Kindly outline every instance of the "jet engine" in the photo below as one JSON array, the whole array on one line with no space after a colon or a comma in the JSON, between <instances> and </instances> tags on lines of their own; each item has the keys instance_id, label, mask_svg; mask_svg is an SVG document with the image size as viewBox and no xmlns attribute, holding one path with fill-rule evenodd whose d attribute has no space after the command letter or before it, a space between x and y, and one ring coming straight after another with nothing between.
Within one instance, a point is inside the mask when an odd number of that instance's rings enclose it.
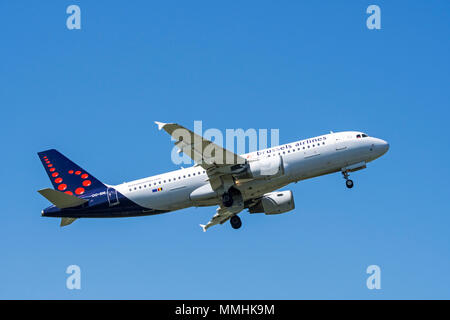
<instances>
[{"instance_id":1,"label":"jet engine","mask_svg":"<svg viewBox=\"0 0 450 320\"><path fill-rule=\"evenodd\" d=\"M273 192L265 194L262 197L254 206L249 207L249 213L264 213L268 215L285 213L294 209L295 205L293 196L292 191L280 191L278 192Z\"/></svg>"}]
</instances>

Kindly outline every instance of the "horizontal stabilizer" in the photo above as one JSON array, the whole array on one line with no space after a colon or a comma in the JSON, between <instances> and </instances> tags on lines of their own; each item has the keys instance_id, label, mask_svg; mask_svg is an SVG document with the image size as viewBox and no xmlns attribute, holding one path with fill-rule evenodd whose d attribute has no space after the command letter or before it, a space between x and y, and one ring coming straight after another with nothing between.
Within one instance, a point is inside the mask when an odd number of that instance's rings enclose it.
<instances>
[{"instance_id":1,"label":"horizontal stabilizer","mask_svg":"<svg viewBox=\"0 0 450 320\"><path fill-rule=\"evenodd\" d=\"M71 224L78 218L62 218L61 221L60 227L63 227Z\"/></svg>"},{"instance_id":2,"label":"horizontal stabilizer","mask_svg":"<svg viewBox=\"0 0 450 320\"><path fill-rule=\"evenodd\" d=\"M38 192L52 203L52 204L61 209L75 207L79 206L89 201L79 198L75 196L64 193L53 189L47 188L48 189L39 190Z\"/></svg>"}]
</instances>

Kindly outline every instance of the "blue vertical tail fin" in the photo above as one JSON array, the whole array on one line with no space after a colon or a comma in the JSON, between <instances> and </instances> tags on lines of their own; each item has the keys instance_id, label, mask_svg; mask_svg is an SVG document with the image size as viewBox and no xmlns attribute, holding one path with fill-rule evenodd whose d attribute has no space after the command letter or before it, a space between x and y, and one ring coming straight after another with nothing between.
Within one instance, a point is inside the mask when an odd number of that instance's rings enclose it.
<instances>
[{"instance_id":1,"label":"blue vertical tail fin","mask_svg":"<svg viewBox=\"0 0 450 320\"><path fill-rule=\"evenodd\" d=\"M42 152L39 152L38 155L53 185L54 189L72 195L78 196L96 189L106 189L106 186L85 170L54 149L50 149Z\"/></svg>"}]
</instances>

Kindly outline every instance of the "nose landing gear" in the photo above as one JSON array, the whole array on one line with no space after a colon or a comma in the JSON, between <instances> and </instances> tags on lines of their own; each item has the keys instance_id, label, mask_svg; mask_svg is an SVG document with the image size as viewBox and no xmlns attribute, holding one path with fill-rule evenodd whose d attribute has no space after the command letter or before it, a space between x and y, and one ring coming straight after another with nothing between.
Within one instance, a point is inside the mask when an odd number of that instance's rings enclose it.
<instances>
[{"instance_id":1,"label":"nose landing gear","mask_svg":"<svg viewBox=\"0 0 450 320\"><path fill-rule=\"evenodd\" d=\"M353 188L354 184L352 180L348 178L350 177L349 176L348 171L343 171L342 173L344 177L344 178L346 181L346 187L350 189Z\"/></svg>"},{"instance_id":2,"label":"nose landing gear","mask_svg":"<svg viewBox=\"0 0 450 320\"><path fill-rule=\"evenodd\" d=\"M354 184L352 180L348 179L350 180L346 180L346 185L348 189L353 188Z\"/></svg>"}]
</instances>

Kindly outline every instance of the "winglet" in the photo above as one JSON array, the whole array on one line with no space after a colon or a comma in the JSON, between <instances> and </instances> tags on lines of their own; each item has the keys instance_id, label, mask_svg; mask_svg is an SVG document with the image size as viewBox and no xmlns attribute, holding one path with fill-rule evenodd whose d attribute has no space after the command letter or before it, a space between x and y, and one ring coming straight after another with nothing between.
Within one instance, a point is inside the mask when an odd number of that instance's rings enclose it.
<instances>
[{"instance_id":1,"label":"winglet","mask_svg":"<svg viewBox=\"0 0 450 320\"><path fill-rule=\"evenodd\" d=\"M155 121L155 123L158 127L158 130L161 130L166 124L166 123Z\"/></svg>"},{"instance_id":2,"label":"winglet","mask_svg":"<svg viewBox=\"0 0 450 320\"><path fill-rule=\"evenodd\" d=\"M200 224L200 226L203 230L203 232L206 232L207 228L207 226L206 225Z\"/></svg>"}]
</instances>

